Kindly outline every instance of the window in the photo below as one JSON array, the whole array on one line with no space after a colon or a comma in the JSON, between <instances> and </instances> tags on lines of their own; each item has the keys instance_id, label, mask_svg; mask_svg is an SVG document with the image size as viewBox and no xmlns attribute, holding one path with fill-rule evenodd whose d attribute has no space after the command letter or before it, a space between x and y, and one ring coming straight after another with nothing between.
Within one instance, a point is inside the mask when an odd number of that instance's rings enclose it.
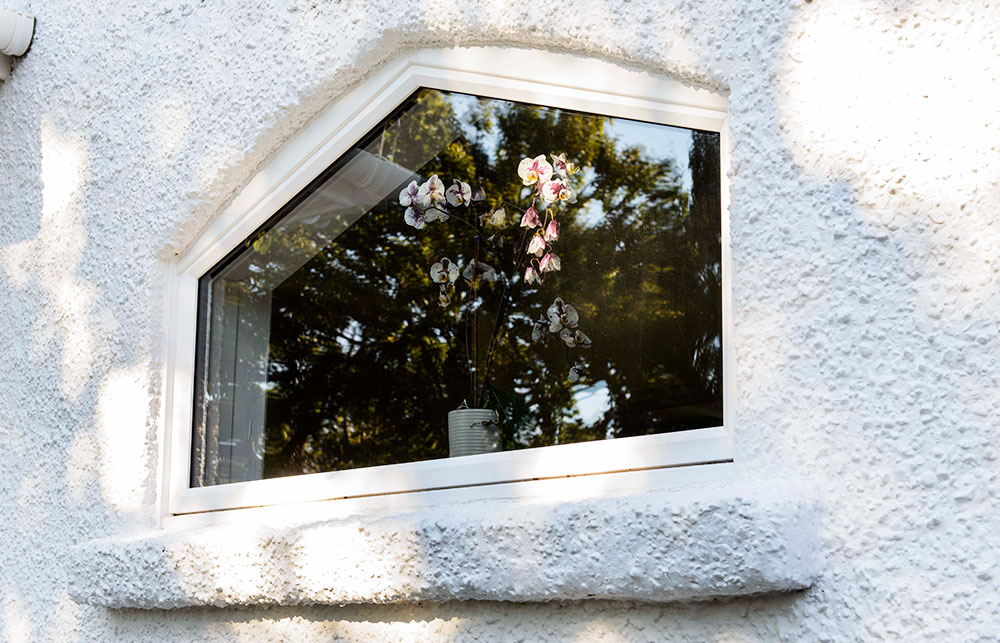
<instances>
[{"instance_id":1,"label":"window","mask_svg":"<svg viewBox=\"0 0 1000 643\"><path fill-rule=\"evenodd\" d=\"M459 63L445 53L423 52L386 69L318 119L279 153L178 266L172 416L171 513L704 463L730 460L726 407L726 232L724 212L724 98L664 80L566 56L576 72L553 78L510 79L488 72L533 52L468 50ZM465 405L493 408L497 415L495 454L449 458L448 412ZM594 77L621 83L612 93L594 87ZM589 79L589 90L565 86L569 78ZM324 144L308 149L316 132L325 133ZM622 87L647 95L638 99L621 92Z\"/></svg>"}]
</instances>

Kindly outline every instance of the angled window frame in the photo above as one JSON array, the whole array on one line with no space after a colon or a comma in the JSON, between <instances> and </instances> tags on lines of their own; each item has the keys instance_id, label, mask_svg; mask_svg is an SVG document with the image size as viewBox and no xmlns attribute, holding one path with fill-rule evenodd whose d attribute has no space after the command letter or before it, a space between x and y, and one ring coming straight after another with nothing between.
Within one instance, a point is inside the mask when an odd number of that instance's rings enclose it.
<instances>
[{"instance_id":1,"label":"angled window frame","mask_svg":"<svg viewBox=\"0 0 1000 643\"><path fill-rule=\"evenodd\" d=\"M272 155L230 203L170 267L165 371L163 477L161 519L223 510L428 491L454 490L525 481L603 474L601 489L611 491L626 472L643 471L654 485L659 473L697 465L732 463L733 459L732 417L735 398L732 355L731 274L728 209L729 144L726 96L667 78L576 55L501 47L425 49L404 54L380 69L314 118ZM723 426L709 428L487 454L201 487L190 487L199 279L420 87L451 91L720 133L722 291ZM731 476L730 467L714 467L720 477ZM698 480L714 478L700 471Z\"/></svg>"}]
</instances>

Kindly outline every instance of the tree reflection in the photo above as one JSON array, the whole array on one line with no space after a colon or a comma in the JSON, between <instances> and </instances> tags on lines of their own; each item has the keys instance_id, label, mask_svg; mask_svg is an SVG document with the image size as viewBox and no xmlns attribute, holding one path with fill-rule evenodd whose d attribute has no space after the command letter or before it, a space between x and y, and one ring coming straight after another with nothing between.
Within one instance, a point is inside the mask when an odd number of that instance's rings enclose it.
<instances>
[{"instance_id":1,"label":"tree reflection","mask_svg":"<svg viewBox=\"0 0 1000 643\"><path fill-rule=\"evenodd\" d=\"M585 181L576 205L560 213L562 272L547 273L545 283L528 285L514 275L512 315L501 336L488 388L488 405L499 410L507 449L649 434L719 425L722 411L719 135L692 130L685 171L671 154L654 158L649 147L623 140L611 118L424 90L356 151L412 171L365 211L334 208L314 222L305 217L255 241L301 249L300 260L280 284L261 282L271 296L263 476L269 477L447 457L446 414L468 397L469 387L463 306L474 305L495 312L502 287L480 288L473 302L442 309L427 269L444 255L464 266L470 259L469 236L450 223L434 223L418 231L406 225L395 197L409 179L431 176L482 183L489 197L519 203L522 189L515 170L521 158L562 152L582 167ZM557 295L576 306L594 347L576 353L551 336L544 345L530 342L530 320L539 318ZM569 369L583 356L580 382L570 382ZM485 356L489 333L480 332L478 350ZM265 264L257 269L263 276L281 271ZM354 224L329 224L335 217Z\"/></svg>"}]
</instances>

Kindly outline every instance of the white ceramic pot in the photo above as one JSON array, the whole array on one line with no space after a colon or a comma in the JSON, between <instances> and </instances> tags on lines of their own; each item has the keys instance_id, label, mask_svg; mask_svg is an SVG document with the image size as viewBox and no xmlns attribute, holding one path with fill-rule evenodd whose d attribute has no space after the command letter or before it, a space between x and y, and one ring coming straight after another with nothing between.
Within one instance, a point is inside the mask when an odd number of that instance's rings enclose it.
<instances>
[{"instance_id":1,"label":"white ceramic pot","mask_svg":"<svg viewBox=\"0 0 1000 643\"><path fill-rule=\"evenodd\" d=\"M449 457L455 457L501 451L499 426L496 411L488 409L459 409L449 412L448 418L449 440Z\"/></svg>"}]
</instances>

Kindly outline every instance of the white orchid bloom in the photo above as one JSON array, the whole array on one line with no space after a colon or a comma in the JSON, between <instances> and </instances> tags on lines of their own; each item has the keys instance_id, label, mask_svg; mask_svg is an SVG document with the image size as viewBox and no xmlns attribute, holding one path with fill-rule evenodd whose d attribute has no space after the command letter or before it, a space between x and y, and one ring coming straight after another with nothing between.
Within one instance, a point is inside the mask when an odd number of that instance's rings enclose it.
<instances>
[{"instance_id":1,"label":"white orchid bloom","mask_svg":"<svg viewBox=\"0 0 1000 643\"><path fill-rule=\"evenodd\" d=\"M427 220L424 211L414 206L412 206L407 208L404 214L404 219L407 224L417 229L421 229L424 227Z\"/></svg>"},{"instance_id":2,"label":"white orchid bloom","mask_svg":"<svg viewBox=\"0 0 1000 643\"><path fill-rule=\"evenodd\" d=\"M454 207L461 205L468 205L472 199L472 190L469 184L455 179L452 186L448 187L446 191L446 198L448 203Z\"/></svg>"},{"instance_id":3,"label":"white orchid bloom","mask_svg":"<svg viewBox=\"0 0 1000 643\"><path fill-rule=\"evenodd\" d=\"M399 193L399 204L406 207L413 205L418 200L419 186L416 181L413 181L403 190Z\"/></svg>"},{"instance_id":4,"label":"white orchid bloom","mask_svg":"<svg viewBox=\"0 0 1000 643\"><path fill-rule=\"evenodd\" d=\"M556 172L561 178L566 179L570 175L575 173L579 170L574 163L567 161L564 154L560 154L553 157L553 161L552 163Z\"/></svg>"},{"instance_id":5,"label":"white orchid bloom","mask_svg":"<svg viewBox=\"0 0 1000 643\"><path fill-rule=\"evenodd\" d=\"M497 227L504 227L507 223L507 216L504 208L500 208L491 212L486 215L486 221L491 225Z\"/></svg>"},{"instance_id":6,"label":"white orchid bloom","mask_svg":"<svg viewBox=\"0 0 1000 643\"><path fill-rule=\"evenodd\" d=\"M495 269L487 264L480 261L481 262L470 262L462 272L463 278L471 282L473 281L473 266L475 263L477 276L478 277L490 283L497 281L498 275Z\"/></svg>"},{"instance_id":7,"label":"white orchid bloom","mask_svg":"<svg viewBox=\"0 0 1000 643\"><path fill-rule=\"evenodd\" d=\"M442 258L440 261L433 264L430 269L431 280L438 284L453 283L459 278L459 270L458 266L447 258Z\"/></svg>"},{"instance_id":8,"label":"white orchid bloom","mask_svg":"<svg viewBox=\"0 0 1000 643\"><path fill-rule=\"evenodd\" d=\"M439 209L428 209L424 214L425 219L427 222L440 221L447 221L449 218L449 214Z\"/></svg>"},{"instance_id":9,"label":"white orchid bloom","mask_svg":"<svg viewBox=\"0 0 1000 643\"><path fill-rule=\"evenodd\" d=\"M546 315L549 321L549 328L550 332L557 333L567 328L571 329L577 327L579 320L579 315L576 309L571 305L564 302L561 298L557 297L547 310Z\"/></svg>"},{"instance_id":10,"label":"white orchid bloom","mask_svg":"<svg viewBox=\"0 0 1000 643\"><path fill-rule=\"evenodd\" d=\"M442 204L446 202L445 186L437 175L433 175L426 182L419 186L418 193L418 201L421 207L427 209L434 205Z\"/></svg>"},{"instance_id":11,"label":"white orchid bloom","mask_svg":"<svg viewBox=\"0 0 1000 643\"><path fill-rule=\"evenodd\" d=\"M546 324L545 320L540 320L532 322L531 340L534 342L543 342L546 338L545 329L546 331Z\"/></svg>"}]
</instances>

